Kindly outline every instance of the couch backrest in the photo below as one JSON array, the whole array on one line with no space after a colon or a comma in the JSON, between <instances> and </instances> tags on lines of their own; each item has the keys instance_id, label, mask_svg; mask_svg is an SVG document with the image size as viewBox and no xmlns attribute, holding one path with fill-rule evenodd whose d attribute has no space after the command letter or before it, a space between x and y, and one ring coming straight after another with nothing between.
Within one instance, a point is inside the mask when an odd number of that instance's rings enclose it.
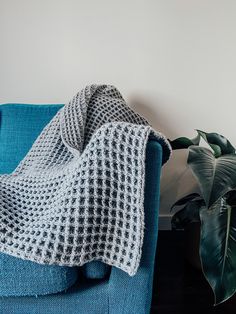
<instances>
[{"instance_id":1,"label":"couch backrest","mask_svg":"<svg viewBox=\"0 0 236 314\"><path fill-rule=\"evenodd\" d=\"M41 105L9 104L0 105L0 169L1 173L8 173L12 172L27 153L35 140L42 130L63 105Z\"/></svg>"}]
</instances>

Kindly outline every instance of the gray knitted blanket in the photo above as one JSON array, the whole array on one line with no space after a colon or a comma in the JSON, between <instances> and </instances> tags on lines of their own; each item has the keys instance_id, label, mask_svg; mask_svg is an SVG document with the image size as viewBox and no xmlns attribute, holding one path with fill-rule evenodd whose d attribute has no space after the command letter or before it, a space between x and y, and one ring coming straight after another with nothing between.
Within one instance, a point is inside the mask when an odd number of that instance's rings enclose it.
<instances>
[{"instance_id":1,"label":"gray knitted blanket","mask_svg":"<svg viewBox=\"0 0 236 314\"><path fill-rule=\"evenodd\" d=\"M145 120L129 108L116 88L104 85L93 85L87 87L80 92L66 105L60 110L39 136L26 156L11 175L0 175L0 251L14 256L44 264L53 264L69 266L80 266L87 262L94 260L99 260L122 269L130 275L134 275L139 265L141 255L144 231L144 209L145 151L149 136L155 137L163 146L165 158L164 162L168 159L170 152L169 144L163 136L151 129Z\"/></svg>"}]
</instances>

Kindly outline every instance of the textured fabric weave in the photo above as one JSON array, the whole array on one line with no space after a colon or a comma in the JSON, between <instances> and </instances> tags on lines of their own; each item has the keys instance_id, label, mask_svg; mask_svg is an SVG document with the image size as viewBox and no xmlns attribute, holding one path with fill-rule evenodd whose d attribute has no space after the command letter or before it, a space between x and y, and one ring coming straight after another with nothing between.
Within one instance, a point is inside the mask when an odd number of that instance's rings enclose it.
<instances>
[{"instance_id":1,"label":"textured fabric weave","mask_svg":"<svg viewBox=\"0 0 236 314\"><path fill-rule=\"evenodd\" d=\"M112 86L100 85L92 85L87 87L76 95L69 104L62 108L42 132L27 155L12 174L0 176L0 189L1 193L0 206L1 210L0 225L0 251L16 256L41 263L73 266L80 265L93 260L99 260L122 269L131 275L135 275L140 261L144 230L144 218L143 205L144 199L145 153L147 141L150 135L159 140L163 147L166 158L163 162L168 159L170 152L169 144L162 135L152 130L145 120L129 108L118 91Z\"/></svg>"}]
</instances>

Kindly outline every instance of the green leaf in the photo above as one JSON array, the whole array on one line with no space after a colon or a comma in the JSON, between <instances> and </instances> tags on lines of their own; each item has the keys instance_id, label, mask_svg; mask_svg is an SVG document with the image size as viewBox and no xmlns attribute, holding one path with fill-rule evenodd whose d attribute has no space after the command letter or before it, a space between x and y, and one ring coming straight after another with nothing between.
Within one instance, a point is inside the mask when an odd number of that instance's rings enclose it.
<instances>
[{"instance_id":1,"label":"green leaf","mask_svg":"<svg viewBox=\"0 0 236 314\"><path fill-rule=\"evenodd\" d=\"M225 196L219 199L209 210L204 206L200 208L201 229L200 250L200 255L204 274L213 290L215 297L215 304L218 304L230 298L236 291L236 216L236 212L231 206L227 204Z\"/></svg>"},{"instance_id":2,"label":"green leaf","mask_svg":"<svg viewBox=\"0 0 236 314\"><path fill-rule=\"evenodd\" d=\"M200 207L204 205L204 201L201 199L199 200L189 201L183 208L174 214L171 220L172 229L176 230L185 229L185 227L191 223L200 221L199 215L199 211Z\"/></svg>"},{"instance_id":3,"label":"green leaf","mask_svg":"<svg viewBox=\"0 0 236 314\"><path fill-rule=\"evenodd\" d=\"M170 211L172 211L175 207L185 205L190 201L192 201L196 199L196 198L200 198L200 195L197 193L193 193L189 194L183 197L177 201L173 204Z\"/></svg>"},{"instance_id":4,"label":"green leaf","mask_svg":"<svg viewBox=\"0 0 236 314\"><path fill-rule=\"evenodd\" d=\"M215 144L209 144L212 149L213 149L215 158L217 158L221 156L222 154L221 148L217 145Z\"/></svg>"},{"instance_id":5,"label":"green leaf","mask_svg":"<svg viewBox=\"0 0 236 314\"><path fill-rule=\"evenodd\" d=\"M200 130L197 130L198 134L209 144L214 151L215 155L215 157L218 157L222 155L231 154L235 154L235 149L229 141L228 139L223 136L217 133L207 133Z\"/></svg>"},{"instance_id":6,"label":"green leaf","mask_svg":"<svg viewBox=\"0 0 236 314\"><path fill-rule=\"evenodd\" d=\"M195 138L191 139L190 139L186 137L181 137L176 139L172 141L169 141L171 146L173 150L182 149L186 149L193 145L199 145L200 139L200 135L198 134Z\"/></svg>"},{"instance_id":7,"label":"green leaf","mask_svg":"<svg viewBox=\"0 0 236 314\"><path fill-rule=\"evenodd\" d=\"M189 138L185 137L181 137L179 138L178 138L172 141L169 140L170 143L173 150L182 149L186 149L190 146L194 144L192 142Z\"/></svg>"},{"instance_id":8,"label":"green leaf","mask_svg":"<svg viewBox=\"0 0 236 314\"><path fill-rule=\"evenodd\" d=\"M190 165L191 169L199 184L203 197L208 208L220 198L224 196L229 191L236 188L236 155L225 155L220 157L216 159L213 153L208 149L203 147L195 146L191 146L189 149L188 164Z\"/></svg>"}]
</instances>

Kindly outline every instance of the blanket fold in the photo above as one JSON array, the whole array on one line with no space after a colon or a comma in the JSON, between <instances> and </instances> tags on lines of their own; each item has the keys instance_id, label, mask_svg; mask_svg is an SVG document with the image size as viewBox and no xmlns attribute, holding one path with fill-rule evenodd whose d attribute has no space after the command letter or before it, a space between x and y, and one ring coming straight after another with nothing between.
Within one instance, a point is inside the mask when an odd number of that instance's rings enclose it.
<instances>
[{"instance_id":1,"label":"blanket fold","mask_svg":"<svg viewBox=\"0 0 236 314\"><path fill-rule=\"evenodd\" d=\"M127 106L119 91L114 86L102 85L91 85L82 90L66 105L62 108L44 129L37 139L28 153L12 174L0 176L0 251L14 256L44 264L52 264L68 266L80 266L92 260L99 260L122 269L132 276L136 273L140 262L144 232L144 211L145 153L147 141L151 137L159 141L162 145L164 153L163 163L167 162L171 150L166 138L152 129L144 119Z\"/></svg>"}]
</instances>

